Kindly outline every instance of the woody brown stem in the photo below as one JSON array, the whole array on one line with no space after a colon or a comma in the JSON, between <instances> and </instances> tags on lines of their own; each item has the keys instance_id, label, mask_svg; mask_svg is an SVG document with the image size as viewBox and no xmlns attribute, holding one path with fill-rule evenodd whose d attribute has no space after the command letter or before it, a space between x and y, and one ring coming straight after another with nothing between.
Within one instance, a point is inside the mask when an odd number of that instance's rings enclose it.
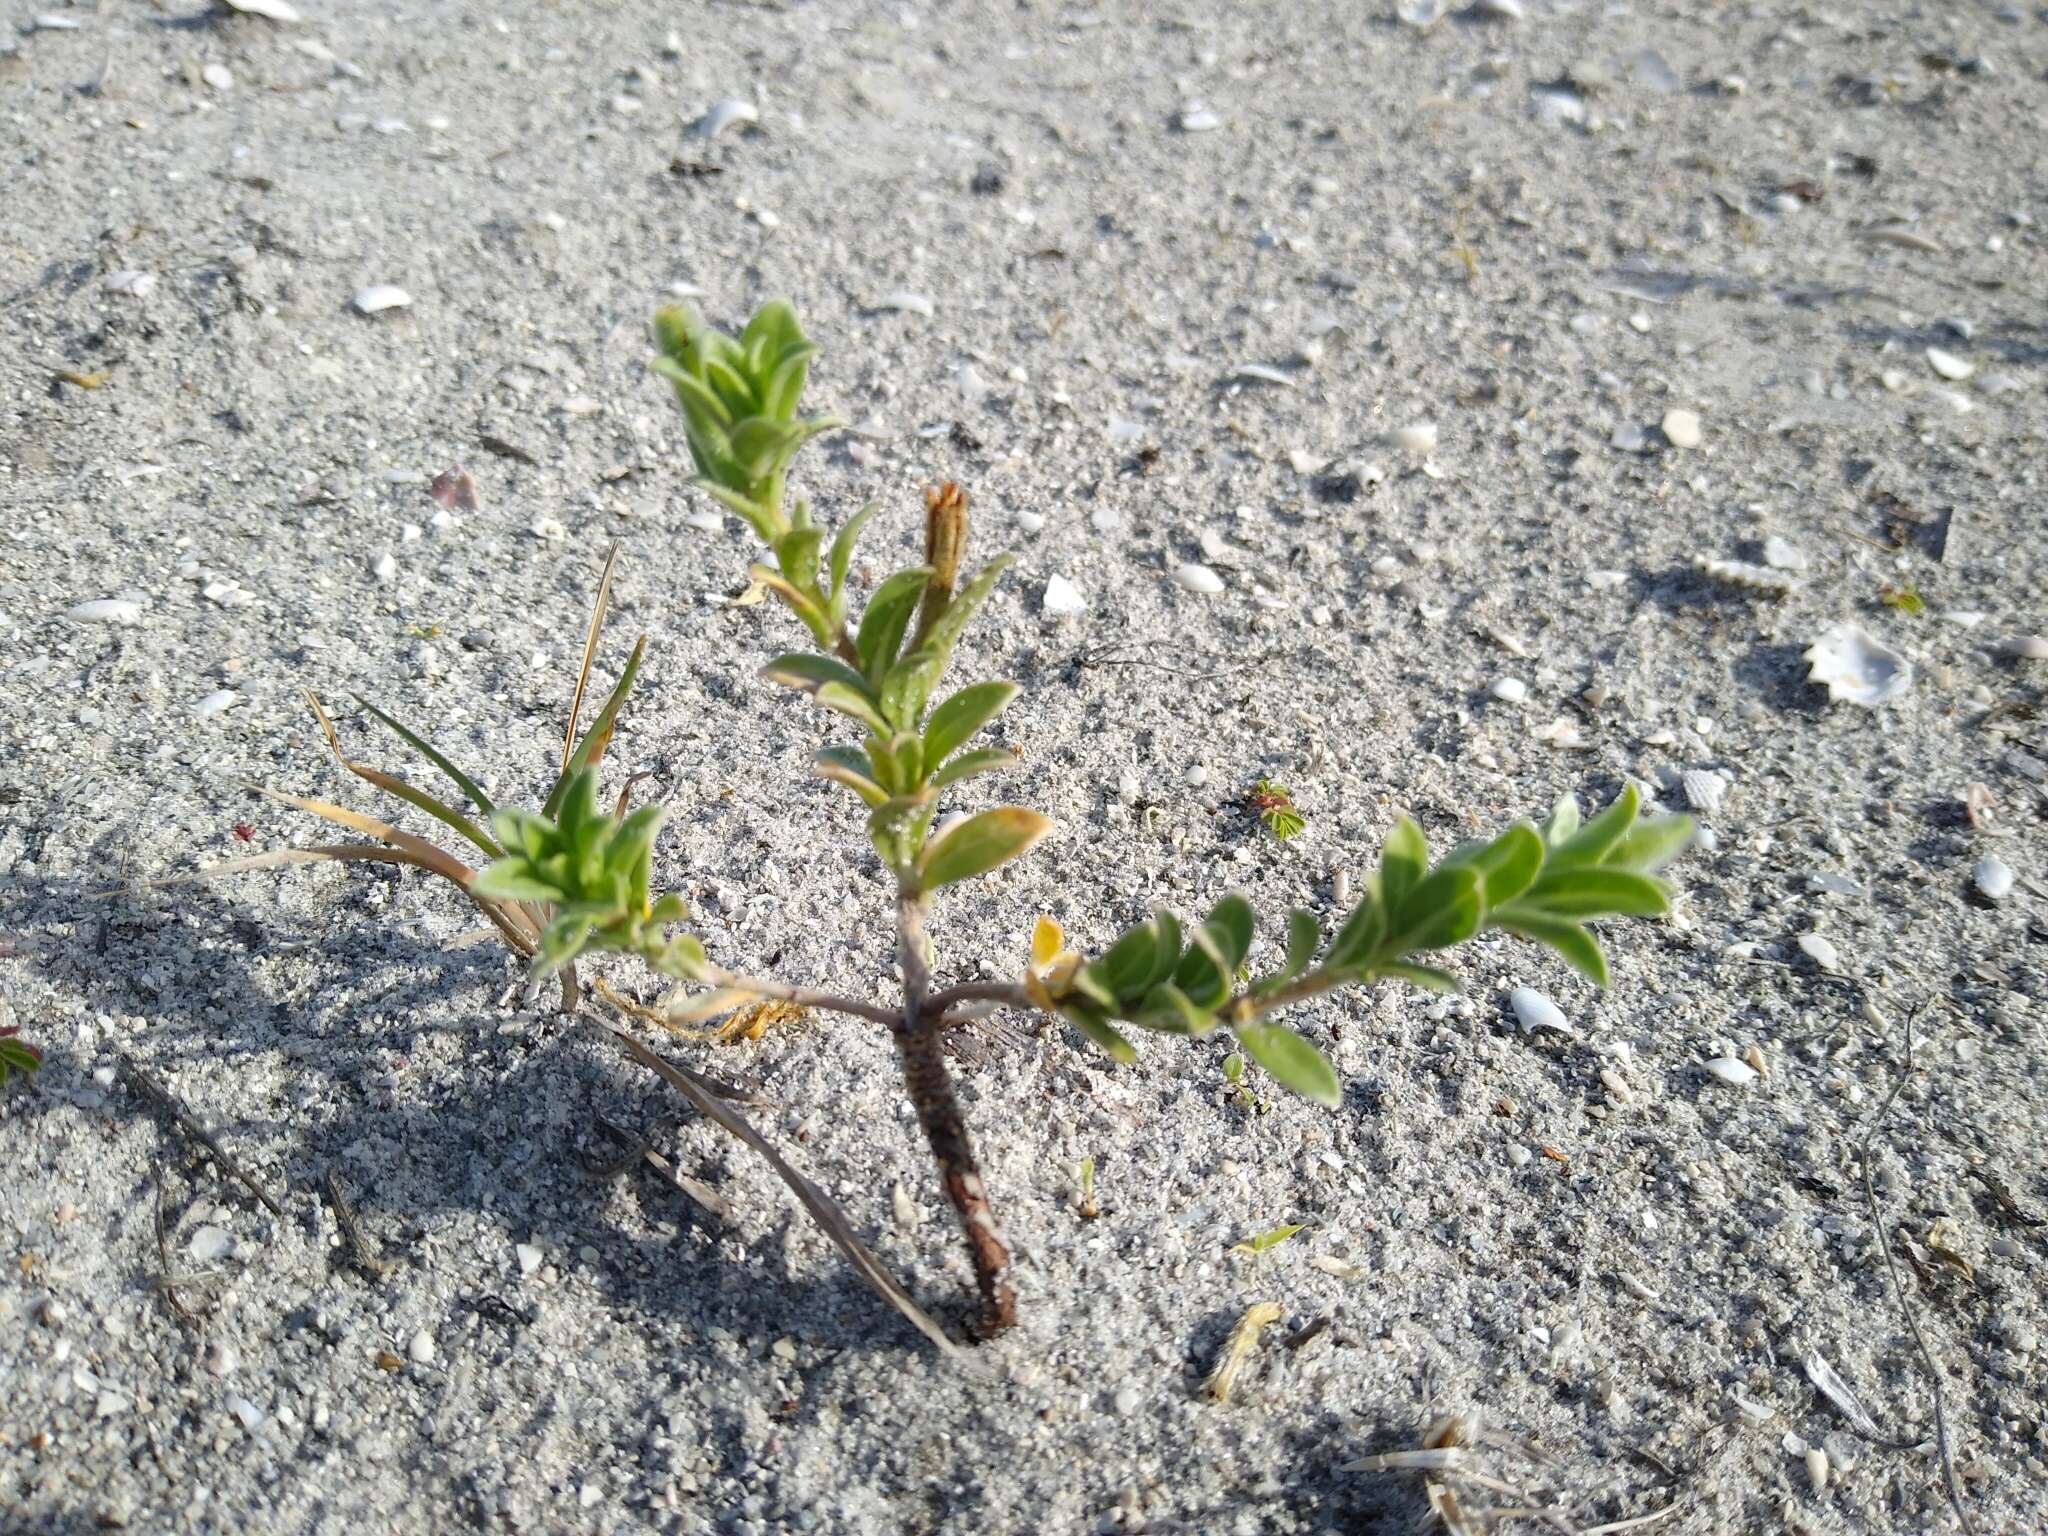
<instances>
[{"instance_id":1,"label":"woody brown stem","mask_svg":"<svg viewBox=\"0 0 2048 1536\"><path fill-rule=\"evenodd\" d=\"M1009 1258L988 1200L941 1044L940 1014L925 1010L930 975L924 930L925 910L923 898L905 893L898 898L899 951L904 983L904 1011L894 1030L905 1085L936 1162L942 1184L968 1242L982 1305L976 1333L987 1338L1007 1329L1015 1322L1015 1293L1008 1280Z\"/></svg>"}]
</instances>

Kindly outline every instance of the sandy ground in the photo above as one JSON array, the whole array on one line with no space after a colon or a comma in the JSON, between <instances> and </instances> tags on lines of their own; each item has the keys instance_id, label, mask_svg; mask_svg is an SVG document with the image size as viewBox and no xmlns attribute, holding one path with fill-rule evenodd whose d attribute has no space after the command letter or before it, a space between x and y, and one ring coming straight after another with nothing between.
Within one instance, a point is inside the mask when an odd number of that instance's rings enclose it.
<instances>
[{"instance_id":1,"label":"sandy ground","mask_svg":"<svg viewBox=\"0 0 2048 1536\"><path fill-rule=\"evenodd\" d=\"M1860 1149L1916 1038L1914 1070L1870 1157L1891 1248L1943 1383L1957 1479L1977 1531L2039 1531L2048 1510L2043 819L2042 666L2005 648L2043 630L2046 12L2033 5L1548 4L1414 29L1375 3L931 6L325 3L295 26L123 0L36 15L22 0L0 59L0 736L1 1009L50 1059L0 1100L0 1525L11 1531L1408 1531L1428 1515L1420 1473L1344 1470L1455 1412L1482 1426L1464 1507L1547 1506L1575 1530L1949 1531L1932 1392L1865 1205ZM1217 1043L1156 1040L1120 1071L1058 1029L1001 1050L963 1080L992 1191L1020 1258L1022 1326L956 1371L862 1288L762 1164L573 1025L500 1002L517 973L434 883L332 866L158 890L132 883L318 836L250 781L372 807L322 754L301 690L330 699L351 751L397 766L355 693L421 722L502 795L545 785L602 550L623 546L606 675L641 631L652 657L614 756L675 808L659 859L722 961L881 999L891 984L885 886L845 799L802 771L828 724L753 676L796 632L772 606L729 607L751 553L736 522L697 528L677 418L643 367L647 313L682 283L724 324L786 293L825 347L812 397L855 423L800 471L829 522L878 497L871 573L910 551L922 481L953 475L975 496L978 550L1018 556L962 664L1027 686L1001 731L1028 764L995 790L1061 820L1030 861L959 891L935 922L942 979L1016 975L1037 912L1096 946L1157 900L1189 913L1230 888L1324 912L1404 808L1441 844L1627 781L1705 820L1671 921L1615 927L1610 994L1505 940L1470 946L1455 1004L1383 988L1294 1014L1348 1079L1342 1109L1231 1101ZM743 1046L674 1048L768 1098L757 1114L927 1304L958 1326L966 1275L879 1029L819 1018ZM1911 688L1881 711L1827 701L1800 653L1842 621L1914 659ZM124 1059L161 1079L282 1204L270 1215L118 1074ZM617 1158L600 1116L632 1129L733 1204L722 1223ZM1262 1299L1283 1308L1222 1407L1196 1391L1237 1315ZM321 1185L335 1172L393 1270L375 1283L345 1261ZM1309 829L1276 845L1241 803L1261 774L1293 787ZM1797 589L1778 595L1701 574L1697 557L1761 563L1767 538ZM426 480L464 462L482 506L438 527ZM1525 985L1555 1000L1568 1030L1524 1032L1504 1000ZM1818 1356L1868 1408L1874 1444L1810 1382ZM1768 1075L1730 1085L1703 1064L1754 1050ZM1996 903L1971 884L1986 854L2017 875ZM66 617L99 600L138 603L132 625ZM1256 1259L1230 1247L1286 1222L1304 1230ZM1053 575L1086 598L1078 617L1041 611ZM372 283L412 299L371 318L349 306ZM1199 559L1225 580L1202 596L1169 575ZM1093 1159L1100 1218L1076 1213L1080 1161ZM759 119L690 135L728 97Z\"/></svg>"}]
</instances>

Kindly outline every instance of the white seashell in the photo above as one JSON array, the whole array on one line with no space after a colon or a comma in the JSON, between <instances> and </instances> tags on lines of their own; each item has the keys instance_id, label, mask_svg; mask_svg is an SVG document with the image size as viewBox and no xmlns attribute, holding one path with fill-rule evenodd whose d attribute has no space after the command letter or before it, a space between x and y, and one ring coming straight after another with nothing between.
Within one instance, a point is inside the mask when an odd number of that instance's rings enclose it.
<instances>
[{"instance_id":1,"label":"white seashell","mask_svg":"<svg viewBox=\"0 0 2048 1536\"><path fill-rule=\"evenodd\" d=\"M884 296L872 307L878 311L905 312L931 319L935 313L934 301L925 294L908 290L896 290Z\"/></svg>"},{"instance_id":2,"label":"white seashell","mask_svg":"<svg viewBox=\"0 0 2048 1536\"><path fill-rule=\"evenodd\" d=\"M536 537L548 542L559 542L566 539L567 533L565 525L559 520L551 516L543 515L536 518L530 526L530 532Z\"/></svg>"},{"instance_id":3,"label":"white seashell","mask_svg":"<svg viewBox=\"0 0 2048 1536\"><path fill-rule=\"evenodd\" d=\"M145 298L153 291L159 279L155 273L130 269L113 272L103 281L107 291L120 295L137 298Z\"/></svg>"},{"instance_id":4,"label":"white seashell","mask_svg":"<svg viewBox=\"0 0 2048 1536\"><path fill-rule=\"evenodd\" d=\"M1869 227L1862 231L1862 238L1872 243L1929 253L1940 253L1942 246L1907 223L1894 221Z\"/></svg>"},{"instance_id":5,"label":"white seashell","mask_svg":"<svg viewBox=\"0 0 2048 1536\"><path fill-rule=\"evenodd\" d=\"M1665 413L1660 425L1666 439L1674 448L1685 449L1697 448L1702 440L1701 421L1696 412L1683 409L1674 409Z\"/></svg>"},{"instance_id":6,"label":"white seashell","mask_svg":"<svg viewBox=\"0 0 2048 1536\"><path fill-rule=\"evenodd\" d=\"M1912 382L1910 376L1900 369L1887 369L1880 372L1880 383L1887 392L1900 393L1910 389Z\"/></svg>"},{"instance_id":7,"label":"white seashell","mask_svg":"<svg viewBox=\"0 0 2048 1536\"><path fill-rule=\"evenodd\" d=\"M220 0L228 9L243 14L252 15L287 24L301 22L302 16L284 0Z\"/></svg>"},{"instance_id":8,"label":"white seashell","mask_svg":"<svg viewBox=\"0 0 2048 1536\"><path fill-rule=\"evenodd\" d=\"M714 103L689 131L696 138L711 139L736 123L759 123L759 111L752 103L736 98L726 98Z\"/></svg>"},{"instance_id":9,"label":"white seashell","mask_svg":"<svg viewBox=\"0 0 2048 1536\"><path fill-rule=\"evenodd\" d=\"M1188 592L1211 596L1224 590L1224 584L1221 578L1214 570L1200 564L1189 563L1178 566L1173 573L1173 581Z\"/></svg>"},{"instance_id":10,"label":"white seashell","mask_svg":"<svg viewBox=\"0 0 2048 1536\"><path fill-rule=\"evenodd\" d=\"M723 514L714 509L700 508L687 513L684 520L686 525L701 531L712 533L724 532L724 519Z\"/></svg>"},{"instance_id":11,"label":"white seashell","mask_svg":"<svg viewBox=\"0 0 2048 1536\"><path fill-rule=\"evenodd\" d=\"M1438 429L1435 423L1426 421L1408 425L1395 429L1387 434L1387 441L1393 446L1417 456L1426 456L1434 452L1438 444Z\"/></svg>"},{"instance_id":12,"label":"white seashell","mask_svg":"<svg viewBox=\"0 0 2048 1536\"><path fill-rule=\"evenodd\" d=\"M1296 378L1282 370L1265 364L1252 363L1241 365L1232 370L1230 377L1236 380L1265 383L1289 389L1298 387Z\"/></svg>"},{"instance_id":13,"label":"white seashell","mask_svg":"<svg viewBox=\"0 0 2048 1536\"><path fill-rule=\"evenodd\" d=\"M102 599L79 603L68 610L66 616L70 621L82 623L110 623L124 625L132 625L139 622L145 606L140 600L126 599Z\"/></svg>"},{"instance_id":14,"label":"white seashell","mask_svg":"<svg viewBox=\"0 0 2048 1536\"><path fill-rule=\"evenodd\" d=\"M1497 679L1489 686L1489 693L1494 698L1507 704L1522 704L1528 696L1528 686L1520 679L1508 675Z\"/></svg>"},{"instance_id":15,"label":"white seashell","mask_svg":"<svg viewBox=\"0 0 2048 1536\"><path fill-rule=\"evenodd\" d=\"M387 583L394 579L398 571L398 563L394 555L387 551L379 554L372 562L371 573L378 582Z\"/></svg>"},{"instance_id":16,"label":"white seashell","mask_svg":"<svg viewBox=\"0 0 2048 1536\"><path fill-rule=\"evenodd\" d=\"M408 1355L414 1363L424 1365L432 1362L435 1357L435 1345L433 1336L423 1328L415 1332L408 1344Z\"/></svg>"},{"instance_id":17,"label":"white seashell","mask_svg":"<svg viewBox=\"0 0 2048 1536\"><path fill-rule=\"evenodd\" d=\"M225 1230L217 1226L208 1225L199 1227L188 1240L188 1250L194 1259L202 1263L210 1263L224 1256L231 1246L231 1237Z\"/></svg>"},{"instance_id":18,"label":"white seashell","mask_svg":"<svg viewBox=\"0 0 2048 1536\"><path fill-rule=\"evenodd\" d=\"M1808 1447L1804 1454L1804 1462L1814 1491L1818 1493L1824 1490L1827 1484L1829 1475L1829 1461L1826 1451L1819 1447Z\"/></svg>"},{"instance_id":19,"label":"white seashell","mask_svg":"<svg viewBox=\"0 0 2048 1536\"><path fill-rule=\"evenodd\" d=\"M1780 536L1772 535L1765 539L1762 552L1765 565L1777 570L1803 571L1809 568L1809 560L1803 552Z\"/></svg>"},{"instance_id":20,"label":"white seashell","mask_svg":"<svg viewBox=\"0 0 2048 1536\"><path fill-rule=\"evenodd\" d=\"M1721 1056L1705 1062L1705 1070L1718 1080L1731 1086L1750 1086L1758 1080L1759 1074L1747 1062L1732 1056Z\"/></svg>"},{"instance_id":21,"label":"white seashell","mask_svg":"<svg viewBox=\"0 0 2048 1536\"><path fill-rule=\"evenodd\" d=\"M224 92L232 89L235 83L232 72L224 65L217 63L208 63L201 71L201 78L206 85L215 90Z\"/></svg>"},{"instance_id":22,"label":"white seashell","mask_svg":"<svg viewBox=\"0 0 2048 1536\"><path fill-rule=\"evenodd\" d=\"M1113 508L1103 507L1098 509L1090 515L1089 522L1092 529L1099 534L1106 536L1115 532L1122 526L1122 515Z\"/></svg>"},{"instance_id":23,"label":"white seashell","mask_svg":"<svg viewBox=\"0 0 2048 1536\"><path fill-rule=\"evenodd\" d=\"M1876 641L1856 625L1844 623L1830 627L1802 656L1810 665L1809 682L1827 686L1831 701L1850 702L1869 708L1878 708L1904 695L1911 685L1914 670L1910 658Z\"/></svg>"},{"instance_id":24,"label":"white seashell","mask_svg":"<svg viewBox=\"0 0 2048 1536\"><path fill-rule=\"evenodd\" d=\"M53 13L45 13L34 16L32 23L34 29L40 31L68 31L81 30L84 24L81 20Z\"/></svg>"},{"instance_id":25,"label":"white seashell","mask_svg":"<svg viewBox=\"0 0 2048 1536\"><path fill-rule=\"evenodd\" d=\"M1419 28L1426 28L1433 25L1448 12L1448 0L1402 0L1394 6L1396 19L1406 25Z\"/></svg>"},{"instance_id":26,"label":"white seashell","mask_svg":"<svg viewBox=\"0 0 2048 1536\"><path fill-rule=\"evenodd\" d=\"M2015 878L2011 869L1995 855L1986 855L1978 860L1974 867L1972 877L1975 887L1987 900L1996 902L2004 899L2013 889Z\"/></svg>"},{"instance_id":27,"label":"white seashell","mask_svg":"<svg viewBox=\"0 0 2048 1536\"><path fill-rule=\"evenodd\" d=\"M561 409L565 415L577 418L585 418L597 416L603 412L604 406L602 402L594 398L585 396L573 396L564 400L561 405Z\"/></svg>"},{"instance_id":28,"label":"white seashell","mask_svg":"<svg viewBox=\"0 0 2048 1536\"><path fill-rule=\"evenodd\" d=\"M1053 617L1070 617L1079 615L1086 610L1086 601L1080 592L1063 576L1055 575L1047 579L1040 610L1046 615Z\"/></svg>"},{"instance_id":29,"label":"white seashell","mask_svg":"<svg viewBox=\"0 0 2048 1536\"><path fill-rule=\"evenodd\" d=\"M409 307L413 302L411 296L402 288L389 284L373 284L360 289L352 298L352 305L359 313L367 316L393 309Z\"/></svg>"},{"instance_id":30,"label":"white seashell","mask_svg":"<svg viewBox=\"0 0 2048 1536\"><path fill-rule=\"evenodd\" d=\"M1840 957L1836 946L1825 936L1816 932L1811 932L1799 936L1797 947L1824 971L1835 972L1840 971Z\"/></svg>"},{"instance_id":31,"label":"white seashell","mask_svg":"<svg viewBox=\"0 0 2048 1536\"><path fill-rule=\"evenodd\" d=\"M539 1270L544 1260L544 1252L540 1247L530 1244L516 1244L514 1250L521 1277L531 1277Z\"/></svg>"},{"instance_id":32,"label":"white seashell","mask_svg":"<svg viewBox=\"0 0 2048 1536\"><path fill-rule=\"evenodd\" d=\"M1034 535L1042 531L1046 523L1046 519L1042 514L1027 511L1018 513L1016 520L1020 529L1027 534Z\"/></svg>"},{"instance_id":33,"label":"white seashell","mask_svg":"<svg viewBox=\"0 0 2048 1536\"><path fill-rule=\"evenodd\" d=\"M209 694L193 706L193 713L201 719L209 718L235 706L242 702L242 696L232 690L222 689Z\"/></svg>"},{"instance_id":34,"label":"white seashell","mask_svg":"<svg viewBox=\"0 0 2048 1536\"><path fill-rule=\"evenodd\" d=\"M2014 637L2001 642L1996 649L2000 656L2015 660L2048 660L2048 639L2038 635ZM1959 619L1961 615L1950 615L1951 619Z\"/></svg>"},{"instance_id":35,"label":"white seashell","mask_svg":"<svg viewBox=\"0 0 2048 1536\"><path fill-rule=\"evenodd\" d=\"M1567 1034L1571 1032L1566 1016L1560 1008L1544 994L1533 988L1522 987L1512 990L1508 1003L1522 1028L1528 1032L1546 1030Z\"/></svg>"},{"instance_id":36,"label":"white seashell","mask_svg":"<svg viewBox=\"0 0 2048 1536\"><path fill-rule=\"evenodd\" d=\"M1137 443L1142 441L1148 433L1144 423L1126 418L1111 418L1104 427L1105 434L1112 442L1127 443Z\"/></svg>"},{"instance_id":37,"label":"white seashell","mask_svg":"<svg viewBox=\"0 0 2048 1536\"><path fill-rule=\"evenodd\" d=\"M1547 724L1533 729L1530 736L1534 739L1562 750L1577 750L1586 746L1584 735L1573 721L1565 717L1558 717Z\"/></svg>"},{"instance_id":38,"label":"white seashell","mask_svg":"<svg viewBox=\"0 0 2048 1536\"><path fill-rule=\"evenodd\" d=\"M1218 130L1224 125L1221 117L1201 104L1192 104L1178 115L1177 124L1184 133L1200 133Z\"/></svg>"},{"instance_id":39,"label":"white seashell","mask_svg":"<svg viewBox=\"0 0 2048 1536\"><path fill-rule=\"evenodd\" d=\"M1314 454L1302 449L1290 449L1287 455L1289 466L1298 474L1308 475L1319 472L1329 461L1327 456Z\"/></svg>"},{"instance_id":40,"label":"white seashell","mask_svg":"<svg viewBox=\"0 0 2048 1536\"><path fill-rule=\"evenodd\" d=\"M1534 88L1531 93L1532 109L1537 120L1547 126L1554 127L1584 124L1587 115L1584 99L1575 91L1550 86Z\"/></svg>"},{"instance_id":41,"label":"white seashell","mask_svg":"<svg viewBox=\"0 0 2048 1536\"><path fill-rule=\"evenodd\" d=\"M1779 571L1745 562L1712 558L1702 555L1694 555L1692 563L1695 568L1712 579L1726 584L1779 594L1795 592L1800 585L1795 579Z\"/></svg>"},{"instance_id":42,"label":"white seashell","mask_svg":"<svg viewBox=\"0 0 2048 1536\"><path fill-rule=\"evenodd\" d=\"M1972 376L1975 371L1975 365L1956 355L1939 348L1930 347L1925 350L1925 356L1933 371L1943 378L1952 381L1962 381Z\"/></svg>"},{"instance_id":43,"label":"white seashell","mask_svg":"<svg viewBox=\"0 0 2048 1536\"><path fill-rule=\"evenodd\" d=\"M1729 781L1725 776L1711 771L1687 769L1680 774L1680 786L1689 808L1711 815L1718 812L1727 792Z\"/></svg>"},{"instance_id":44,"label":"white seashell","mask_svg":"<svg viewBox=\"0 0 2048 1536\"><path fill-rule=\"evenodd\" d=\"M267 1415L248 1398L237 1395L231 1395L224 1399L225 1405L248 1433L255 1434L267 1421Z\"/></svg>"}]
</instances>

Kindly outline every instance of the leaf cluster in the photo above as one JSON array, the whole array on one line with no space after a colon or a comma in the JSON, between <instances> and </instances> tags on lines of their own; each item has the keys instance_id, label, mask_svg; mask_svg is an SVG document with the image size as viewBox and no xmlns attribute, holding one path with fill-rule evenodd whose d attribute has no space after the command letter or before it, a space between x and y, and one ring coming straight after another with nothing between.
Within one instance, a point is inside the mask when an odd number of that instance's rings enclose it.
<instances>
[{"instance_id":1,"label":"leaf cluster","mask_svg":"<svg viewBox=\"0 0 2048 1536\"><path fill-rule=\"evenodd\" d=\"M1396 824L1362 899L1327 939L1314 913L1291 911L1279 967L1239 987L1238 975L1252 948L1255 915L1242 895L1227 895L1191 930L1165 909L1127 930L1096 960L1083 964L1040 931L1025 984L1119 1062L1135 1060L1135 1049L1115 1024L1124 1023L1161 1033L1199 1036L1227 1026L1247 1054L1286 1088L1332 1106L1339 1090L1331 1064L1300 1035L1263 1017L1277 1007L1345 985L1397 978L1437 991L1456 990L1455 978L1417 958L1495 928L1541 943L1601 986L1608 980L1604 956L1585 924L1603 916L1660 914L1668 909L1671 889L1654 873L1683 849L1693 830L1689 817L1638 819L1639 797L1631 784L1604 813L1581 826L1575 800L1563 798L1542 827L1523 821L1491 841L1466 843L1431 867L1424 833L1405 816Z\"/></svg>"}]
</instances>

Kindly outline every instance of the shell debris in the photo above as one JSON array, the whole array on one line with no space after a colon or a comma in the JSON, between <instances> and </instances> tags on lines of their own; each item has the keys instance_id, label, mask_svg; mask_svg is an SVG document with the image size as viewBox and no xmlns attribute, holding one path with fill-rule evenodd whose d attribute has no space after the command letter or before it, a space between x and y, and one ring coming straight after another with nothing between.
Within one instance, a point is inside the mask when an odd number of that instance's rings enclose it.
<instances>
[{"instance_id":1,"label":"shell debris","mask_svg":"<svg viewBox=\"0 0 2048 1536\"><path fill-rule=\"evenodd\" d=\"M75 623L109 623L121 625L132 625L139 622L145 606L140 600L113 598L82 602L67 610L66 618Z\"/></svg>"},{"instance_id":2,"label":"shell debris","mask_svg":"<svg viewBox=\"0 0 2048 1536\"><path fill-rule=\"evenodd\" d=\"M1841 623L1828 628L1802 655L1810 666L1808 682L1827 687L1831 702L1849 702L1874 710L1902 697L1911 687L1914 669L1909 657L1879 642L1855 624Z\"/></svg>"},{"instance_id":3,"label":"shell debris","mask_svg":"<svg viewBox=\"0 0 2048 1536\"><path fill-rule=\"evenodd\" d=\"M693 137L704 139L714 138L735 124L758 124L760 111L751 103L740 98L726 98L713 103L688 131Z\"/></svg>"},{"instance_id":4,"label":"shell debris","mask_svg":"<svg viewBox=\"0 0 2048 1536\"><path fill-rule=\"evenodd\" d=\"M1044 614L1051 617L1074 617L1085 611L1087 605L1084 596L1064 576L1054 575L1047 579L1040 608Z\"/></svg>"},{"instance_id":5,"label":"shell debris","mask_svg":"<svg viewBox=\"0 0 2048 1536\"><path fill-rule=\"evenodd\" d=\"M410 307L414 300L404 288L389 284L371 284L357 291L351 301L352 306L360 315L371 316L391 310Z\"/></svg>"}]
</instances>

